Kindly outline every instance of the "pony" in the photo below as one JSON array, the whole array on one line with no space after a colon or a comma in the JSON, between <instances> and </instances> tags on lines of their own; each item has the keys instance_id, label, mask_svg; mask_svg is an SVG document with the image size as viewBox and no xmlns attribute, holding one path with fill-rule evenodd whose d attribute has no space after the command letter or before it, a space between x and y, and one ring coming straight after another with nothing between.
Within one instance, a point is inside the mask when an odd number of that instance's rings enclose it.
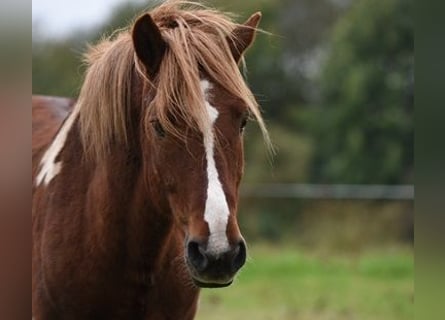
<instances>
[{"instance_id":1,"label":"pony","mask_svg":"<svg viewBox=\"0 0 445 320\"><path fill-rule=\"evenodd\" d=\"M262 13L255 13L243 24L236 24L228 14L194 3L168 0L140 16L128 27L90 47L85 56L87 66L83 84L76 100L38 96L33 98L32 205L32 298L33 320L67 319L193 319L196 313L200 288L216 288L229 286L246 260L246 245L237 222L238 192L243 172L243 131L249 117L255 118L267 139L267 133L259 106L244 80L239 67L245 52L254 40Z\"/></svg>"}]
</instances>

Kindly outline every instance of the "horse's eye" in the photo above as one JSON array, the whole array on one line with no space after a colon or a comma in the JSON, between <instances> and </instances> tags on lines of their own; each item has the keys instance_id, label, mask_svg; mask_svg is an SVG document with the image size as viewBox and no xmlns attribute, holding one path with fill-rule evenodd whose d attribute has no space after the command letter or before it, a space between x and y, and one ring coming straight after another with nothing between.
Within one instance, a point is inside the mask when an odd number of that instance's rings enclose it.
<instances>
[{"instance_id":1,"label":"horse's eye","mask_svg":"<svg viewBox=\"0 0 445 320\"><path fill-rule=\"evenodd\" d=\"M158 120L153 120L152 123L153 127L156 132L156 134L160 137L165 137L165 131L162 126Z\"/></svg>"},{"instance_id":2,"label":"horse's eye","mask_svg":"<svg viewBox=\"0 0 445 320\"><path fill-rule=\"evenodd\" d=\"M247 124L248 119L249 118L245 117L241 120L240 129L241 134L244 130Z\"/></svg>"}]
</instances>

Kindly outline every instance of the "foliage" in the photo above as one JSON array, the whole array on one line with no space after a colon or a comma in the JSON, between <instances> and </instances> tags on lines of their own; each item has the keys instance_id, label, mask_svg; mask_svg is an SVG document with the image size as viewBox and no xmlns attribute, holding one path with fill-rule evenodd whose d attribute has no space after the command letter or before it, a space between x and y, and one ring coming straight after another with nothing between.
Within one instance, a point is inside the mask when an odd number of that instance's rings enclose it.
<instances>
[{"instance_id":1,"label":"foliage","mask_svg":"<svg viewBox=\"0 0 445 320\"><path fill-rule=\"evenodd\" d=\"M307 114L308 131L313 135L316 148L311 172L316 181L344 183L410 183L413 167L413 41L412 0L361 0L347 13L335 27L332 38L331 49L321 77L322 100L319 108L314 108Z\"/></svg>"},{"instance_id":2,"label":"foliage","mask_svg":"<svg viewBox=\"0 0 445 320\"><path fill-rule=\"evenodd\" d=\"M33 94L41 94L61 96L75 97L80 89L82 68L81 59L80 60L82 50L80 45L74 46L72 42L66 41L58 43L39 43L33 44L32 63Z\"/></svg>"}]
</instances>

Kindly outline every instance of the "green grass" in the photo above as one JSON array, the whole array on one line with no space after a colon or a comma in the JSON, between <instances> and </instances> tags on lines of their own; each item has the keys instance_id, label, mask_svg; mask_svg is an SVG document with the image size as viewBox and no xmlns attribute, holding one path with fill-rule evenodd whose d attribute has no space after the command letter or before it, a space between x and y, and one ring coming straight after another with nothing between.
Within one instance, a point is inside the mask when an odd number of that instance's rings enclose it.
<instances>
[{"instance_id":1,"label":"green grass","mask_svg":"<svg viewBox=\"0 0 445 320\"><path fill-rule=\"evenodd\" d=\"M197 320L282 320L294 319L303 320L340 319L344 320L351 319L365 320L372 319L386 320L413 319L414 282L413 277L414 271L413 252L409 249L394 249L383 252L379 251L371 252L358 256L344 256L318 257L292 248L263 246L250 247L250 259L233 285L225 289L202 289Z\"/></svg>"}]
</instances>

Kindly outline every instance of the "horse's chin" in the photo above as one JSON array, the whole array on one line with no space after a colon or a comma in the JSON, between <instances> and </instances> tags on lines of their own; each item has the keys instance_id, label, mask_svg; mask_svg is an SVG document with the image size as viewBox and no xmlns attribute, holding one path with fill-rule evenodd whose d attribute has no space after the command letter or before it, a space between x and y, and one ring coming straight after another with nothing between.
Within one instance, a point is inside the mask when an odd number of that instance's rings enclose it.
<instances>
[{"instance_id":1,"label":"horse's chin","mask_svg":"<svg viewBox=\"0 0 445 320\"><path fill-rule=\"evenodd\" d=\"M192 278L195 285L201 288L222 288L230 286L233 282L233 280L229 280L231 281L225 283L213 282L203 282L197 279L193 278Z\"/></svg>"}]
</instances>

